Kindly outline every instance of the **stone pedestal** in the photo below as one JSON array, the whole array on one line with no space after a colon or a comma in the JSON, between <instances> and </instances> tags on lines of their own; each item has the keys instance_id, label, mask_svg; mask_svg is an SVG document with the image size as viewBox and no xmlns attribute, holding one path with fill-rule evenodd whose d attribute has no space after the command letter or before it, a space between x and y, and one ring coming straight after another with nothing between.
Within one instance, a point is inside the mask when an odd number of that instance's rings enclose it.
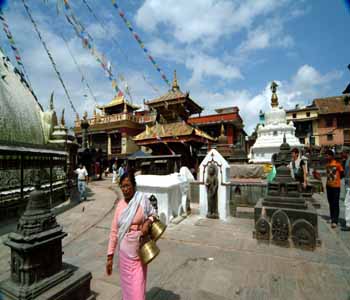
<instances>
[{"instance_id":1,"label":"stone pedestal","mask_svg":"<svg viewBox=\"0 0 350 300\"><path fill-rule=\"evenodd\" d=\"M0 295L4 295L1 300L34 300L38 299L53 300L78 300L95 299L90 290L91 273L80 270L76 267L62 263L62 240L67 234L63 232L62 228L56 221L56 219L50 208L49 194L40 190L40 185L37 181L35 190L31 192L29 201L26 210L20 219L17 227L17 231L9 234L8 238L4 243L11 248L11 277L4 281L0 282Z\"/></svg>"},{"instance_id":2,"label":"stone pedestal","mask_svg":"<svg viewBox=\"0 0 350 300\"><path fill-rule=\"evenodd\" d=\"M304 192L300 183L294 181L290 174L290 170L286 166L290 160L290 147L287 143L284 137L284 142L280 147L280 151L275 162L276 168L276 176L273 182L269 183L266 197L260 199L254 209L255 229L254 235L258 239L272 240L276 242L303 248L313 249L321 243L318 237L318 218L317 213L310 200L312 198L309 192L310 186Z\"/></svg>"}]
</instances>

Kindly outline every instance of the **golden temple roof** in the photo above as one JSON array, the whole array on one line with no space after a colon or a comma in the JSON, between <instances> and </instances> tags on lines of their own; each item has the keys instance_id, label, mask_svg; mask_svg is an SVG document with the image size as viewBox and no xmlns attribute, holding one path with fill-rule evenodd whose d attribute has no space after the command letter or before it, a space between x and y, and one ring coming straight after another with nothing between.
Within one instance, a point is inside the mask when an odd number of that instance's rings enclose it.
<instances>
[{"instance_id":1,"label":"golden temple roof","mask_svg":"<svg viewBox=\"0 0 350 300\"><path fill-rule=\"evenodd\" d=\"M111 102L105 105L97 105L96 107L101 110L105 108L108 108L125 104L136 110L137 109L141 108L140 107L136 105L130 103L125 99L124 95L116 95L112 100Z\"/></svg>"},{"instance_id":2,"label":"golden temple roof","mask_svg":"<svg viewBox=\"0 0 350 300\"><path fill-rule=\"evenodd\" d=\"M174 72L174 76L171 89L167 93L163 95L158 98L151 100L145 102L146 105L150 105L157 104L163 102L174 100L186 99L187 101L191 103L192 107L195 107L196 112L200 112L204 109L203 108L190 98L188 92L184 93L181 90L178 83L176 73L176 69Z\"/></svg>"},{"instance_id":3,"label":"golden temple roof","mask_svg":"<svg viewBox=\"0 0 350 300\"><path fill-rule=\"evenodd\" d=\"M157 123L152 126L146 126L146 130L137 135L133 139L136 141L140 141L150 139L169 138L173 138L187 136L194 134L195 135L213 141L217 140L203 131L199 130L184 122L177 122L173 123L161 124Z\"/></svg>"}]
</instances>

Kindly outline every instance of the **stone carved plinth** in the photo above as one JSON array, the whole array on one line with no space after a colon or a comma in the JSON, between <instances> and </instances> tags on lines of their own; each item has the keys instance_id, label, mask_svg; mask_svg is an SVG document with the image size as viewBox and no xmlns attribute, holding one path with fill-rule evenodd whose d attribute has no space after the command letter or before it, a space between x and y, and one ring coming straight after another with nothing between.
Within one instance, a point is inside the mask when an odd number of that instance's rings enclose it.
<instances>
[{"instance_id":1,"label":"stone carved plinth","mask_svg":"<svg viewBox=\"0 0 350 300\"><path fill-rule=\"evenodd\" d=\"M29 201L26 210L20 219L17 227L17 231L10 234L4 244L11 248L11 277L4 281L0 282L0 294L3 300L17 299L26 300L43 299L47 300L54 299L66 300L71 299L78 300L95 299L90 290L91 273L80 270L76 267L62 262L62 239L67 235L56 221L55 216L50 209L49 200L49 195L40 190L40 185L37 181L35 190L31 192Z\"/></svg>"},{"instance_id":2,"label":"stone carved plinth","mask_svg":"<svg viewBox=\"0 0 350 300\"><path fill-rule=\"evenodd\" d=\"M255 230L254 234L257 239L265 239L268 235L270 240L287 245L292 245L303 248L313 249L320 244L318 237L318 222L316 210L312 205L311 197L310 193L303 191L302 186L291 177L290 171L287 165L290 160L290 154L291 150L284 137L284 142L280 147L280 151L275 162L277 174L273 182L269 183L266 197L259 200L254 209L255 225ZM261 220L262 214L272 230L269 234L261 234Z\"/></svg>"}]
</instances>

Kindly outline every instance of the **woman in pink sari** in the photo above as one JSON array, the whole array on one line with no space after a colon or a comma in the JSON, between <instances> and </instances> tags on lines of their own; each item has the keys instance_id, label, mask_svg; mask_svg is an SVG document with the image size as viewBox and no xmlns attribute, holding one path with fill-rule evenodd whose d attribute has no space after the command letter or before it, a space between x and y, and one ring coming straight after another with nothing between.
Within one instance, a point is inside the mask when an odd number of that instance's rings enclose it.
<instances>
[{"instance_id":1,"label":"woman in pink sari","mask_svg":"<svg viewBox=\"0 0 350 300\"><path fill-rule=\"evenodd\" d=\"M113 259L115 250L118 246L120 282L123 300L145 300L147 266L143 265L138 255L138 250L140 246L140 237L147 234L152 223L155 212L148 198L145 194L136 191L136 181L133 173L124 173L120 180L120 186L125 199L119 199L111 227L108 248L106 269L107 275L111 275L113 267Z\"/></svg>"}]
</instances>

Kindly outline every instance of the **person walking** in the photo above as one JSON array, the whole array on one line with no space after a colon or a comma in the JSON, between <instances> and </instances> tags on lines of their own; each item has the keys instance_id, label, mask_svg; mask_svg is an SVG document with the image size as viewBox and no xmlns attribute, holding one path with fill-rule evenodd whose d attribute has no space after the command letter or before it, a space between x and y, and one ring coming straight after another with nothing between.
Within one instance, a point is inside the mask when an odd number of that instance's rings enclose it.
<instances>
[{"instance_id":1,"label":"person walking","mask_svg":"<svg viewBox=\"0 0 350 300\"><path fill-rule=\"evenodd\" d=\"M118 178L117 173L118 169L117 168L117 160L115 160L112 166L112 171L113 175L112 178L112 182L113 184L117 182L117 176Z\"/></svg>"},{"instance_id":2,"label":"person walking","mask_svg":"<svg viewBox=\"0 0 350 300\"><path fill-rule=\"evenodd\" d=\"M118 171L119 183L120 181L120 179L123 175L125 171L124 164L125 163L122 163L119 168Z\"/></svg>"},{"instance_id":3,"label":"person walking","mask_svg":"<svg viewBox=\"0 0 350 300\"><path fill-rule=\"evenodd\" d=\"M335 160L334 156L334 152L331 150L327 150L326 152L327 166L326 164L327 180L326 185L327 197L329 204L330 209L331 225L332 228L336 228L338 224L339 218L339 201L340 195L341 179L344 174L344 170L341 164Z\"/></svg>"},{"instance_id":4,"label":"person walking","mask_svg":"<svg viewBox=\"0 0 350 300\"><path fill-rule=\"evenodd\" d=\"M344 165L344 171L345 169L344 175L344 179L345 193L346 193L344 201L345 211L345 219L346 223L344 227L341 228L342 231L350 231L350 159L349 150L344 151L344 155L346 159Z\"/></svg>"},{"instance_id":5,"label":"person walking","mask_svg":"<svg viewBox=\"0 0 350 300\"><path fill-rule=\"evenodd\" d=\"M106 272L108 276L112 274L113 268L113 259L116 247L118 251L119 274L123 300L145 300L147 269L147 265L142 264L138 252L140 245L140 238L148 234L151 225L154 220L155 211L145 193L136 191L136 181L133 172L125 172L120 179L120 186L124 197L118 200L117 205L111 227L108 246L107 255Z\"/></svg>"},{"instance_id":6,"label":"person walking","mask_svg":"<svg viewBox=\"0 0 350 300\"><path fill-rule=\"evenodd\" d=\"M88 180L88 173L85 167L80 162L79 166L80 167L76 169L75 172L77 174L78 184L78 189L80 196L80 201L85 200L87 199L86 194L86 187Z\"/></svg>"},{"instance_id":7,"label":"person walking","mask_svg":"<svg viewBox=\"0 0 350 300\"><path fill-rule=\"evenodd\" d=\"M302 185L303 189L306 189L307 185L307 166L305 160L301 158L300 152L298 148L293 148L291 152L291 155L292 159L289 165L289 167L291 171L291 175L293 179L297 181Z\"/></svg>"}]
</instances>

